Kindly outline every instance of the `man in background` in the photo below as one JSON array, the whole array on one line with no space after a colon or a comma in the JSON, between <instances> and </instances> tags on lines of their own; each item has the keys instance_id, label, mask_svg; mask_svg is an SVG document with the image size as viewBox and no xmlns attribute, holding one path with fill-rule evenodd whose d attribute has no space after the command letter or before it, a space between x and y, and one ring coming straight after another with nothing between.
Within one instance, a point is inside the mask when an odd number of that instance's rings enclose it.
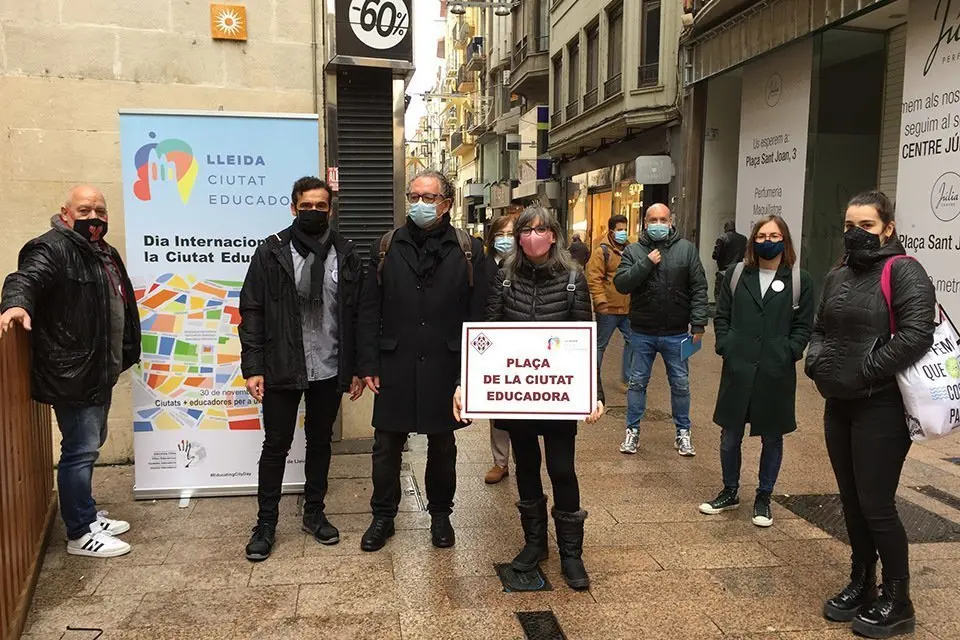
<instances>
[{"instance_id":1,"label":"man in background","mask_svg":"<svg viewBox=\"0 0 960 640\"><path fill-rule=\"evenodd\" d=\"M590 248L585 244L583 242L579 234L573 234L572 241L568 249L572 257L583 267L585 267L591 254Z\"/></svg>"},{"instance_id":2,"label":"man in background","mask_svg":"<svg viewBox=\"0 0 960 640\"><path fill-rule=\"evenodd\" d=\"M726 269L731 266L743 261L747 243L747 238L736 231L735 221L729 221L724 224L724 232L717 240L712 255L717 264L718 271L716 275L714 296L716 300L717 292L723 283Z\"/></svg>"},{"instance_id":3,"label":"man in background","mask_svg":"<svg viewBox=\"0 0 960 640\"><path fill-rule=\"evenodd\" d=\"M622 215L614 215L609 219L607 235L589 260L585 271L593 302L597 325L597 348L598 368L602 366L605 350L615 330L620 330L624 340L624 348L621 373L621 379L625 384L629 379L631 364L630 338L631 332L629 313L630 309L630 297L619 292L613 284L613 280L621 263L622 255L629 242L628 231L628 218Z\"/></svg>"}]
</instances>

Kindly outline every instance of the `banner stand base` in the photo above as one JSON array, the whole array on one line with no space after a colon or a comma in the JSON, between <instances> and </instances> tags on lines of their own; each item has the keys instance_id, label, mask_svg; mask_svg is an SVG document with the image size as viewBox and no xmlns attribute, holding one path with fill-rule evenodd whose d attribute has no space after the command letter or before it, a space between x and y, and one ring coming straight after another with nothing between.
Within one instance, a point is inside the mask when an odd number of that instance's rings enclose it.
<instances>
[{"instance_id":1,"label":"banner stand base","mask_svg":"<svg viewBox=\"0 0 960 640\"><path fill-rule=\"evenodd\" d=\"M257 485L236 485L234 486L188 488L186 489L139 489L134 487L133 496L135 500L182 499L222 497L257 496ZM303 493L304 487L303 483L283 483L282 488L282 494L298 494Z\"/></svg>"}]
</instances>

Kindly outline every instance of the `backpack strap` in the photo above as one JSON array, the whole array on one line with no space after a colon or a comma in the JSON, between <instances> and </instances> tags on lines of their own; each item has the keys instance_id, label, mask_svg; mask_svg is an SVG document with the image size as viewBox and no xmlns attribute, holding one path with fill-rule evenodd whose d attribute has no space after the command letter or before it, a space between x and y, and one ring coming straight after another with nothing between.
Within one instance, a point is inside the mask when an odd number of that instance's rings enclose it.
<instances>
[{"instance_id":1,"label":"backpack strap","mask_svg":"<svg viewBox=\"0 0 960 640\"><path fill-rule=\"evenodd\" d=\"M473 259L472 242L472 238L464 229L458 228L454 228L462 252L466 260L466 266L467 270L469 287L473 289L474 283L474 273L472 259Z\"/></svg>"},{"instance_id":2,"label":"backpack strap","mask_svg":"<svg viewBox=\"0 0 960 640\"><path fill-rule=\"evenodd\" d=\"M732 296L735 292L742 274L744 267L744 262L739 262L735 265L730 284L730 290Z\"/></svg>"},{"instance_id":3,"label":"backpack strap","mask_svg":"<svg viewBox=\"0 0 960 640\"><path fill-rule=\"evenodd\" d=\"M377 269L377 281L378 285L382 285L382 272L386 255L391 245L393 237L396 232L396 228L382 235L380 242L378 258L379 258Z\"/></svg>"},{"instance_id":4,"label":"backpack strap","mask_svg":"<svg viewBox=\"0 0 960 640\"><path fill-rule=\"evenodd\" d=\"M895 317L892 300L892 269L895 262L902 259L915 260L912 256L904 255L897 255L888 259L884 264L881 274L880 282L881 290L889 311L889 322L891 335L896 332L896 328Z\"/></svg>"},{"instance_id":5,"label":"backpack strap","mask_svg":"<svg viewBox=\"0 0 960 640\"><path fill-rule=\"evenodd\" d=\"M794 265L792 272L792 302L793 310L796 311L799 309L799 303L801 291L801 283L800 270L798 266Z\"/></svg>"},{"instance_id":6,"label":"backpack strap","mask_svg":"<svg viewBox=\"0 0 960 640\"><path fill-rule=\"evenodd\" d=\"M572 313L575 305L575 300L576 282L579 271L572 268L569 272L568 282L566 286L568 307L568 312Z\"/></svg>"}]
</instances>

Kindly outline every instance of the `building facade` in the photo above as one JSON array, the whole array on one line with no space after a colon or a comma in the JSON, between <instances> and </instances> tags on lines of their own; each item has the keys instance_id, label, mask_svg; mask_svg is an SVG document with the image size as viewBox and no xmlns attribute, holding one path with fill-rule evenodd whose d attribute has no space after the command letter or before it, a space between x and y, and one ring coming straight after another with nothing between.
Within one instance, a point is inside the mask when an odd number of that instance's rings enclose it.
<instances>
[{"instance_id":1,"label":"building facade","mask_svg":"<svg viewBox=\"0 0 960 640\"><path fill-rule=\"evenodd\" d=\"M959 8L936 0L859 1L774 0L757 3L713 1L698 11L684 40L686 51L686 148L690 150L684 170L685 205L696 224L703 262L710 272L717 270L709 255L725 221L734 221L745 235L758 217L775 212L789 222L803 264L818 285L841 254L843 212L850 197L860 191L878 188L897 200L897 232L907 249L925 263L943 305L960 315L960 283L953 274L960 239L960 117L960 43L953 37L960 25Z\"/></svg>"}]
</instances>

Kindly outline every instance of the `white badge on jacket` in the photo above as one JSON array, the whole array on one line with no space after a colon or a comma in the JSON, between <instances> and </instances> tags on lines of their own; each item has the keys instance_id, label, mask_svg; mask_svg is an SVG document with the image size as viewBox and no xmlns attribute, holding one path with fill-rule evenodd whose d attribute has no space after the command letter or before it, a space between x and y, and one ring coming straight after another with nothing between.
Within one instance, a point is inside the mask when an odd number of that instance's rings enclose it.
<instances>
[{"instance_id":1,"label":"white badge on jacket","mask_svg":"<svg viewBox=\"0 0 960 640\"><path fill-rule=\"evenodd\" d=\"M781 280L776 280L770 285L773 291L778 293L783 291L785 288L785 283Z\"/></svg>"}]
</instances>

